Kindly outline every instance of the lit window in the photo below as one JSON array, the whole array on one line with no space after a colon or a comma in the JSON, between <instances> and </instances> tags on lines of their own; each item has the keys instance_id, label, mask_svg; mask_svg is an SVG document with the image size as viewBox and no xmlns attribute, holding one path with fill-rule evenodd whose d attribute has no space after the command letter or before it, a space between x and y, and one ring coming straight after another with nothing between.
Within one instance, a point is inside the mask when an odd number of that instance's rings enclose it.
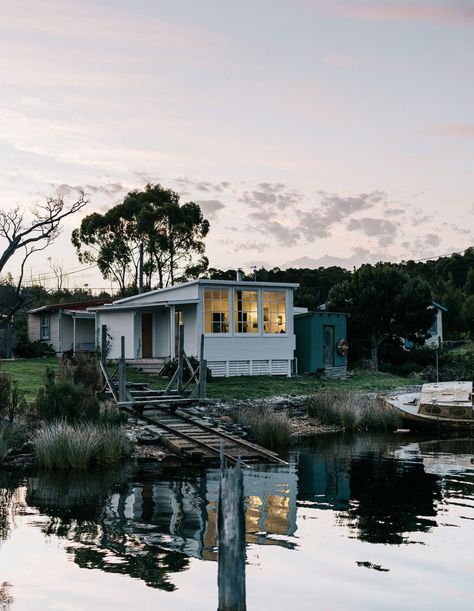
<instances>
[{"instance_id":1,"label":"lit window","mask_svg":"<svg viewBox=\"0 0 474 611\"><path fill-rule=\"evenodd\" d=\"M284 292L278 291L264 291L264 332L273 334L280 333L286 333L286 297Z\"/></svg>"},{"instance_id":2,"label":"lit window","mask_svg":"<svg viewBox=\"0 0 474 611\"><path fill-rule=\"evenodd\" d=\"M234 309L235 333L258 333L258 304L257 291L252 291L234 290Z\"/></svg>"},{"instance_id":3,"label":"lit window","mask_svg":"<svg viewBox=\"0 0 474 611\"><path fill-rule=\"evenodd\" d=\"M50 315L51 314L47 313L41 315L40 324L40 339L43 340L49 340L50 338Z\"/></svg>"},{"instance_id":4,"label":"lit window","mask_svg":"<svg viewBox=\"0 0 474 611\"><path fill-rule=\"evenodd\" d=\"M213 289L206 289L204 292L204 311L205 333L229 333L229 298L227 290Z\"/></svg>"}]
</instances>

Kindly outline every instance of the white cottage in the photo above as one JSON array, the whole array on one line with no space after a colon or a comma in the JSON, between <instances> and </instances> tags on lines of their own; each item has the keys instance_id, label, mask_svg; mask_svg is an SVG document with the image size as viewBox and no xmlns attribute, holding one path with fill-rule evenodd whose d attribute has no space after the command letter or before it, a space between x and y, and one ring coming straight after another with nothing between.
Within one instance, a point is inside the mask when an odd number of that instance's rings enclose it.
<instances>
[{"instance_id":1,"label":"white cottage","mask_svg":"<svg viewBox=\"0 0 474 611\"><path fill-rule=\"evenodd\" d=\"M95 317L94 313L88 309L102 305L105 300L90 300L81 302L52 304L33 309L28 312L28 338L30 342L40 341L50 345L58 355L71 350L75 353L81 351L94 351L96 346Z\"/></svg>"},{"instance_id":2,"label":"white cottage","mask_svg":"<svg viewBox=\"0 0 474 611\"><path fill-rule=\"evenodd\" d=\"M242 281L227 281L202 279L114 301L110 304L95 308L97 335L103 324L107 326L110 344L107 358L119 359L121 335L125 337L125 355L127 360L153 359L164 360L176 357L179 343L179 334L184 332L184 350L188 356L199 356L201 335L204 334L204 356L214 376L261 375L291 375L295 343L293 324L293 291L298 285L294 284Z\"/></svg>"}]
</instances>

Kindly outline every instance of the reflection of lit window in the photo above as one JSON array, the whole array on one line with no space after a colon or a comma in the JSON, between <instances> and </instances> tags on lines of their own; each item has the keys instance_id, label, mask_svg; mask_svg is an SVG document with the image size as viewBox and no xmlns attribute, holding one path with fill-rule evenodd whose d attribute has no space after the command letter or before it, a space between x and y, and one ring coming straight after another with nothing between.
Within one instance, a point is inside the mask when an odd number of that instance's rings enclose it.
<instances>
[{"instance_id":1,"label":"reflection of lit window","mask_svg":"<svg viewBox=\"0 0 474 611\"><path fill-rule=\"evenodd\" d=\"M49 340L50 338L50 314L48 313L46 314L42 314L41 316L40 327L40 339L43 340Z\"/></svg>"},{"instance_id":2,"label":"reflection of lit window","mask_svg":"<svg viewBox=\"0 0 474 611\"><path fill-rule=\"evenodd\" d=\"M258 306L257 291L251 291L235 290L234 295L234 309L235 331L237 333L258 333Z\"/></svg>"},{"instance_id":3,"label":"reflection of lit window","mask_svg":"<svg viewBox=\"0 0 474 611\"><path fill-rule=\"evenodd\" d=\"M264 291L263 295L264 305L264 332L273 334L278 333L286 333L286 300L285 293L280 291Z\"/></svg>"},{"instance_id":4,"label":"reflection of lit window","mask_svg":"<svg viewBox=\"0 0 474 611\"><path fill-rule=\"evenodd\" d=\"M227 290L213 289L206 289L204 292L204 311L205 333L229 333L229 299Z\"/></svg>"}]
</instances>

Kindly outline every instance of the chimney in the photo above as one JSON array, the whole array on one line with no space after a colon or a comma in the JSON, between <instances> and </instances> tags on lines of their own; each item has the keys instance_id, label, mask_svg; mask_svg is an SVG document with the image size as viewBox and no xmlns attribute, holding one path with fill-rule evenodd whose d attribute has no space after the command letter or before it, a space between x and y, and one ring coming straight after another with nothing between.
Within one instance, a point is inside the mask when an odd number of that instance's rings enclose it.
<instances>
[{"instance_id":1,"label":"chimney","mask_svg":"<svg viewBox=\"0 0 474 611\"><path fill-rule=\"evenodd\" d=\"M243 272L241 268L238 268L236 274L236 281L240 282L243 281Z\"/></svg>"}]
</instances>

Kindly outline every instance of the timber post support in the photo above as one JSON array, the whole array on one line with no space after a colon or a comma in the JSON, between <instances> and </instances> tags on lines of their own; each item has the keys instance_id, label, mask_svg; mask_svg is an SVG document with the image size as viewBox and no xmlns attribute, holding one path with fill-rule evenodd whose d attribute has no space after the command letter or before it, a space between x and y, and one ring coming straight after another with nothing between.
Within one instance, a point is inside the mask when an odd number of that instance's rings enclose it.
<instances>
[{"instance_id":1,"label":"timber post support","mask_svg":"<svg viewBox=\"0 0 474 611\"><path fill-rule=\"evenodd\" d=\"M102 364L105 368L106 363L107 351L107 325L103 324L101 327L101 333L100 352L100 356Z\"/></svg>"},{"instance_id":2,"label":"timber post support","mask_svg":"<svg viewBox=\"0 0 474 611\"><path fill-rule=\"evenodd\" d=\"M226 466L223 455L223 448L221 445L221 467L219 491L217 524L218 538L218 611L246 611L245 564L245 522L242 469L239 458L235 467Z\"/></svg>"},{"instance_id":3,"label":"timber post support","mask_svg":"<svg viewBox=\"0 0 474 611\"><path fill-rule=\"evenodd\" d=\"M126 402L126 373L125 369L126 365L125 360L125 337L121 335L121 354L118 366L119 382L119 402Z\"/></svg>"},{"instance_id":4,"label":"timber post support","mask_svg":"<svg viewBox=\"0 0 474 611\"><path fill-rule=\"evenodd\" d=\"M184 329L183 325L179 325L179 347L177 377L177 389L178 395L182 395L183 391L183 378L184 356Z\"/></svg>"},{"instance_id":5,"label":"timber post support","mask_svg":"<svg viewBox=\"0 0 474 611\"><path fill-rule=\"evenodd\" d=\"M199 382L198 380L199 387L199 391L198 395L200 399L206 398L207 360L204 359L204 334L201 334L200 347L200 352L199 375Z\"/></svg>"}]
</instances>

